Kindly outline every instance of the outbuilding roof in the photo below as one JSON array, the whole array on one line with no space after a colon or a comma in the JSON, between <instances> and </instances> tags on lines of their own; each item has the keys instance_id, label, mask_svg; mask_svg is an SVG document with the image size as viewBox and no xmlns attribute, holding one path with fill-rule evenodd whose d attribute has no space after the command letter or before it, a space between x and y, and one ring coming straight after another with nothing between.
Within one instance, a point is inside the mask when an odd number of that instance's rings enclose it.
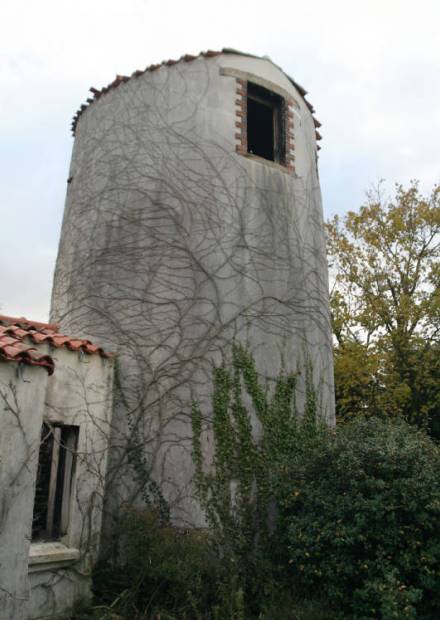
<instances>
[{"instance_id":1,"label":"outbuilding roof","mask_svg":"<svg viewBox=\"0 0 440 620\"><path fill-rule=\"evenodd\" d=\"M41 355L35 345L46 343L52 348L59 348L64 347L72 351L82 352L86 354L98 354L106 359L113 356L88 340L71 337L59 333L57 323L44 323L30 320L23 317L13 317L0 315L0 360L19 363L29 365L45 367L50 375L54 372L55 363L52 357L47 354Z\"/></svg>"},{"instance_id":2,"label":"outbuilding roof","mask_svg":"<svg viewBox=\"0 0 440 620\"><path fill-rule=\"evenodd\" d=\"M88 106L111 90L132 79L140 76L147 72L153 72L163 66L169 67L182 62L190 62L200 57L207 58L215 57L224 54L232 54L267 60L274 65L284 73L285 72L268 57L262 57L246 53L230 48L224 48L220 51L203 51L196 55L185 54L176 60L167 60L157 64L148 65L145 69L134 71L130 76L120 75L116 75L115 79L105 87L100 88L91 87L89 90L94 96L87 99L86 103L82 104L75 114L72 121L72 134L75 135L76 126L82 113L86 110ZM312 115L315 111L311 103L305 99L307 91L290 76L285 74L288 79L299 92ZM321 123L313 116L313 120L316 128L320 127ZM321 140L320 134L316 131L316 139Z\"/></svg>"}]
</instances>

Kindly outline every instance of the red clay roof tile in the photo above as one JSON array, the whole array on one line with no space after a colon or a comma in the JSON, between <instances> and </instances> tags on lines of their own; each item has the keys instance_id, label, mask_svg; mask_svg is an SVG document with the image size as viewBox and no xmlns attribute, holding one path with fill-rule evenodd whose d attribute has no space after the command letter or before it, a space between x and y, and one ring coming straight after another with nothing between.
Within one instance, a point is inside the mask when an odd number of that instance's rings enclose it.
<instances>
[{"instance_id":1,"label":"red clay roof tile","mask_svg":"<svg viewBox=\"0 0 440 620\"><path fill-rule=\"evenodd\" d=\"M74 338L58 333L58 325L28 320L23 317L12 317L0 315L0 359L37 366L45 366L50 376L54 371L55 363L51 355L38 355L38 347L28 345L45 343L54 348L65 347L74 351L80 351L87 354L93 354L97 353L102 357L107 358L114 357L101 348L93 344L89 340Z\"/></svg>"},{"instance_id":2,"label":"red clay roof tile","mask_svg":"<svg viewBox=\"0 0 440 620\"><path fill-rule=\"evenodd\" d=\"M234 54L256 58L262 58L251 54L247 54L231 48L224 48L220 51L215 51L209 50L205 52L201 52L197 55L186 54L182 56L177 60L168 60L158 64L153 64L148 66L143 70L136 70L129 76L116 75L115 79L105 87L98 89L92 87L89 89L93 94L93 99L87 98L87 104L82 104L75 114L73 118L71 127L73 136L75 133L76 127L82 113L86 109L97 99L111 90L116 88L133 78L139 77L146 72L151 72L156 70L163 66L172 66L180 62L190 62L201 57L206 58L210 58L218 56L222 54ZM303 98L312 115L315 111L311 103L305 99L307 91L291 77L285 74L288 79L295 87ZM322 125L313 117L316 128ZM271 60L264 56L263 59Z\"/></svg>"}]
</instances>

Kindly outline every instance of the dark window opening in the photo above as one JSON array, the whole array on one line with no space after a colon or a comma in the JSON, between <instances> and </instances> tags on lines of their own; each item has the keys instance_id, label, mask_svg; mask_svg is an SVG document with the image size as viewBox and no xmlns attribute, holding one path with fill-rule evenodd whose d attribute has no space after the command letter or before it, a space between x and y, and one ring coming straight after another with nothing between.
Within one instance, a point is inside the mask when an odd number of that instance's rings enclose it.
<instances>
[{"instance_id":1,"label":"dark window opening","mask_svg":"<svg viewBox=\"0 0 440 620\"><path fill-rule=\"evenodd\" d=\"M44 423L42 427L40 445L32 527L32 540L58 540L67 533L69 517L71 493L75 466L75 454L77 447L78 427L72 426L54 426Z\"/></svg>"},{"instance_id":2,"label":"dark window opening","mask_svg":"<svg viewBox=\"0 0 440 620\"><path fill-rule=\"evenodd\" d=\"M248 82L247 103L247 148L249 153L253 154L272 161L283 164L285 163L285 154L284 101L282 97L264 88Z\"/></svg>"}]
</instances>

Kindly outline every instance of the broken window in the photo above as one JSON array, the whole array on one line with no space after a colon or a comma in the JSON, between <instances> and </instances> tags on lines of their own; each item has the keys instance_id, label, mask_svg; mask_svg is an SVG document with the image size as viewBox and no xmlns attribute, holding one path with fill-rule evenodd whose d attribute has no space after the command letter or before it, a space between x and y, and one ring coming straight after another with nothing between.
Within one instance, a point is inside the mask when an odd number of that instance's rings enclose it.
<instances>
[{"instance_id":1,"label":"broken window","mask_svg":"<svg viewBox=\"0 0 440 620\"><path fill-rule=\"evenodd\" d=\"M247 89L247 149L249 153L285 165L286 153L284 100L281 96L261 86L248 82Z\"/></svg>"},{"instance_id":2,"label":"broken window","mask_svg":"<svg viewBox=\"0 0 440 620\"><path fill-rule=\"evenodd\" d=\"M79 428L75 426L61 426L44 423L42 427L39 455L32 527L32 540L58 540L67 533L69 518L71 495Z\"/></svg>"}]
</instances>

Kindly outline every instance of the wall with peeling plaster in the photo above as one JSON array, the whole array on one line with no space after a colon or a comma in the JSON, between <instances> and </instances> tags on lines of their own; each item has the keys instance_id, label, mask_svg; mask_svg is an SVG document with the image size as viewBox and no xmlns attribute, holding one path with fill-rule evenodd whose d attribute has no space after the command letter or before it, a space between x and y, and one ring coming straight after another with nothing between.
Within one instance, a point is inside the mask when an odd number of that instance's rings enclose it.
<instances>
[{"instance_id":1,"label":"wall with peeling plaster","mask_svg":"<svg viewBox=\"0 0 440 620\"><path fill-rule=\"evenodd\" d=\"M268 378L276 376L283 362L288 369L300 372L300 390L306 357L313 363L315 385L325 418L334 422L332 350L328 302L327 269L314 123L308 106L287 76L270 61L236 54L224 54L163 67L133 78L105 94L83 111L77 123L61 239L54 281L51 318L61 324L62 330L92 338L109 350L118 352L112 454L109 471L110 489L107 513L116 519L119 505L127 501L140 501L145 493L145 480L134 467L130 455L142 445L144 470L158 483L177 523L201 524L202 518L192 495L191 433L188 418L191 398L196 396L209 412L211 367L229 356L233 337L247 343L254 353L260 372ZM295 101L294 120L295 172L291 173L280 165L236 153L236 74L275 85Z\"/></svg>"}]
</instances>

